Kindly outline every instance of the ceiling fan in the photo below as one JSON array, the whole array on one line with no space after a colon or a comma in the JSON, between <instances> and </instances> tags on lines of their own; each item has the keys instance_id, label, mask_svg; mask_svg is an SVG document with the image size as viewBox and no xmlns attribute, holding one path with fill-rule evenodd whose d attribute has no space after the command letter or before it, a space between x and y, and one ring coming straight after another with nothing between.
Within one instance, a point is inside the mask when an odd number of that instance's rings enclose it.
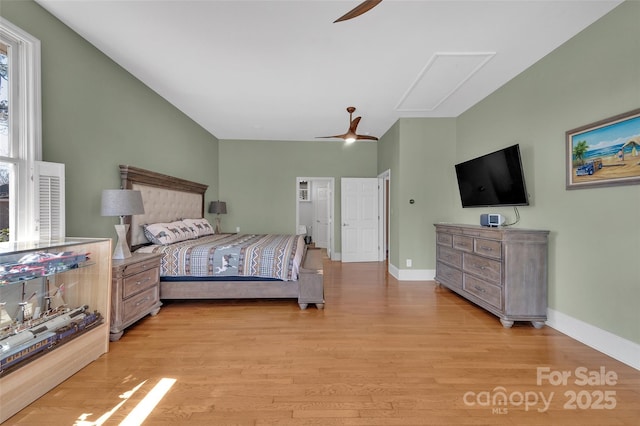
<instances>
[{"instance_id":1,"label":"ceiling fan","mask_svg":"<svg viewBox=\"0 0 640 426\"><path fill-rule=\"evenodd\" d=\"M360 135L356 133L357 127L361 119L361 117L352 118L353 112L357 109L354 107L347 107L346 109L350 116L350 122L348 131L344 134L338 135L317 137L320 138L339 138L343 139L348 143L354 142L356 140L378 140L378 138L374 136L364 135Z\"/></svg>"},{"instance_id":2,"label":"ceiling fan","mask_svg":"<svg viewBox=\"0 0 640 426\"><path fill-rule=\"evenodd\" d=\"M383 0L366 0L361 3L353 9L333 22L335 23L345 21L359 16L368 11L379 4Z\"/></svg>"}]
</instances>

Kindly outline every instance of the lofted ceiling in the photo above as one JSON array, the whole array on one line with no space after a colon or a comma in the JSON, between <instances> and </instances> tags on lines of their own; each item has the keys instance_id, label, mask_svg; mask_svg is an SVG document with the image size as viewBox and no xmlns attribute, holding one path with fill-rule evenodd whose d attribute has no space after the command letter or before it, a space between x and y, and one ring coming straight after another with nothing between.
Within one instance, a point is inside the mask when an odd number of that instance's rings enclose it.
<instances>
[{"instance_id":1,"label":"lofted ceiling","mask_svg":"<svg viewBox=\"0 0 640 426\"><path fill-rule=\"evenodd\" d=\"M357 133L381 137L400 117L456 117L617 6L622 0L385 0L358 18L338 23L332 22L362 2L339 0L231 0L36 0L40 5L219 139L284 140L324 140L315 137L345 133L349 124L348 105L357 107L354 116L362 116Z\"/></svg>"}]
</instances>

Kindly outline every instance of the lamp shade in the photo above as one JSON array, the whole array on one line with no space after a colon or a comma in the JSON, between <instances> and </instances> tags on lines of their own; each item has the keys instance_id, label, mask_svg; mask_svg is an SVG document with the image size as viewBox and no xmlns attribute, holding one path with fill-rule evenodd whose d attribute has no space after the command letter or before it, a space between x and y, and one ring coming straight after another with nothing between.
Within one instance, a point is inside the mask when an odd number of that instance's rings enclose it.
<instances>
[{"instance_id":1,"label":"lamp shade","mask_svg":"<svg viewBox=\"0 0 640 426\"><path fill-rule=\"evenodd\" d=\"M226 202L222 201L212 201L209 206L209 210L208 211L209 213L220 214L225 214L227 213Z\"/></svg>"},{"instance_id":2,"label":"lamp shade","mask_svg":"<svg viewBox=\"0 0 640 426\"><path fill-rule=\"evenodd\" d=\"M102 216L124 216L140 214L144 214L144 208L141 193L140 191L134 190L114 189L116 190L103 190L102 194L101 213Z\"/></svg>"}]
</instances>

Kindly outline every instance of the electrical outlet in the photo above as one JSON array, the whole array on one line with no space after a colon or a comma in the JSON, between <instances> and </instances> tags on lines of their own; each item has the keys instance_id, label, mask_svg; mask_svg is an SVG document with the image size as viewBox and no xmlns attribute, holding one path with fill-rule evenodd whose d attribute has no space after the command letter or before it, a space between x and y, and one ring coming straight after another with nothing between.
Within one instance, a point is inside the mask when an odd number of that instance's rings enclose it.
<instances>
[{"instance_id":1,"label":"electrical outlet","mask_svg":"<svg viewBox=\"0 0 640 426\"><path fill-rule=\"evenodd\" d=\"M412 259L406 259L406 267L412 267Z\"/></svg>"},{"instance_id":2,"label":"electrical outlet","mask_svg":"<svg viewBox=\"0 0 640 426\"><path fill-rule=\"evenodd\" d=\"M240 231L240 227L238 227L240 226L236 227L236 233L239 233Z\"/></svg>"}]
</instances>

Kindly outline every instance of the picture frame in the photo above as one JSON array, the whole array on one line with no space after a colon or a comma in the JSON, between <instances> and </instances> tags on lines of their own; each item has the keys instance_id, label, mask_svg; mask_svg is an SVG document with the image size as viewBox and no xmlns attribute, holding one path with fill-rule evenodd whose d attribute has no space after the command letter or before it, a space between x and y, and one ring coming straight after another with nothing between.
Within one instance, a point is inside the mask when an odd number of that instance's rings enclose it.
<instances>
[{"instance_id":1,"label":"picture frame","mask_svg":"<svg viewBox=\"0 0 640 426\"><path fill-rule=\"evenodd\" d=\"M640 108L570 130L566 132L566 189L575 189L625 185L640 184Z\"/></svg>"}]
</instances>

